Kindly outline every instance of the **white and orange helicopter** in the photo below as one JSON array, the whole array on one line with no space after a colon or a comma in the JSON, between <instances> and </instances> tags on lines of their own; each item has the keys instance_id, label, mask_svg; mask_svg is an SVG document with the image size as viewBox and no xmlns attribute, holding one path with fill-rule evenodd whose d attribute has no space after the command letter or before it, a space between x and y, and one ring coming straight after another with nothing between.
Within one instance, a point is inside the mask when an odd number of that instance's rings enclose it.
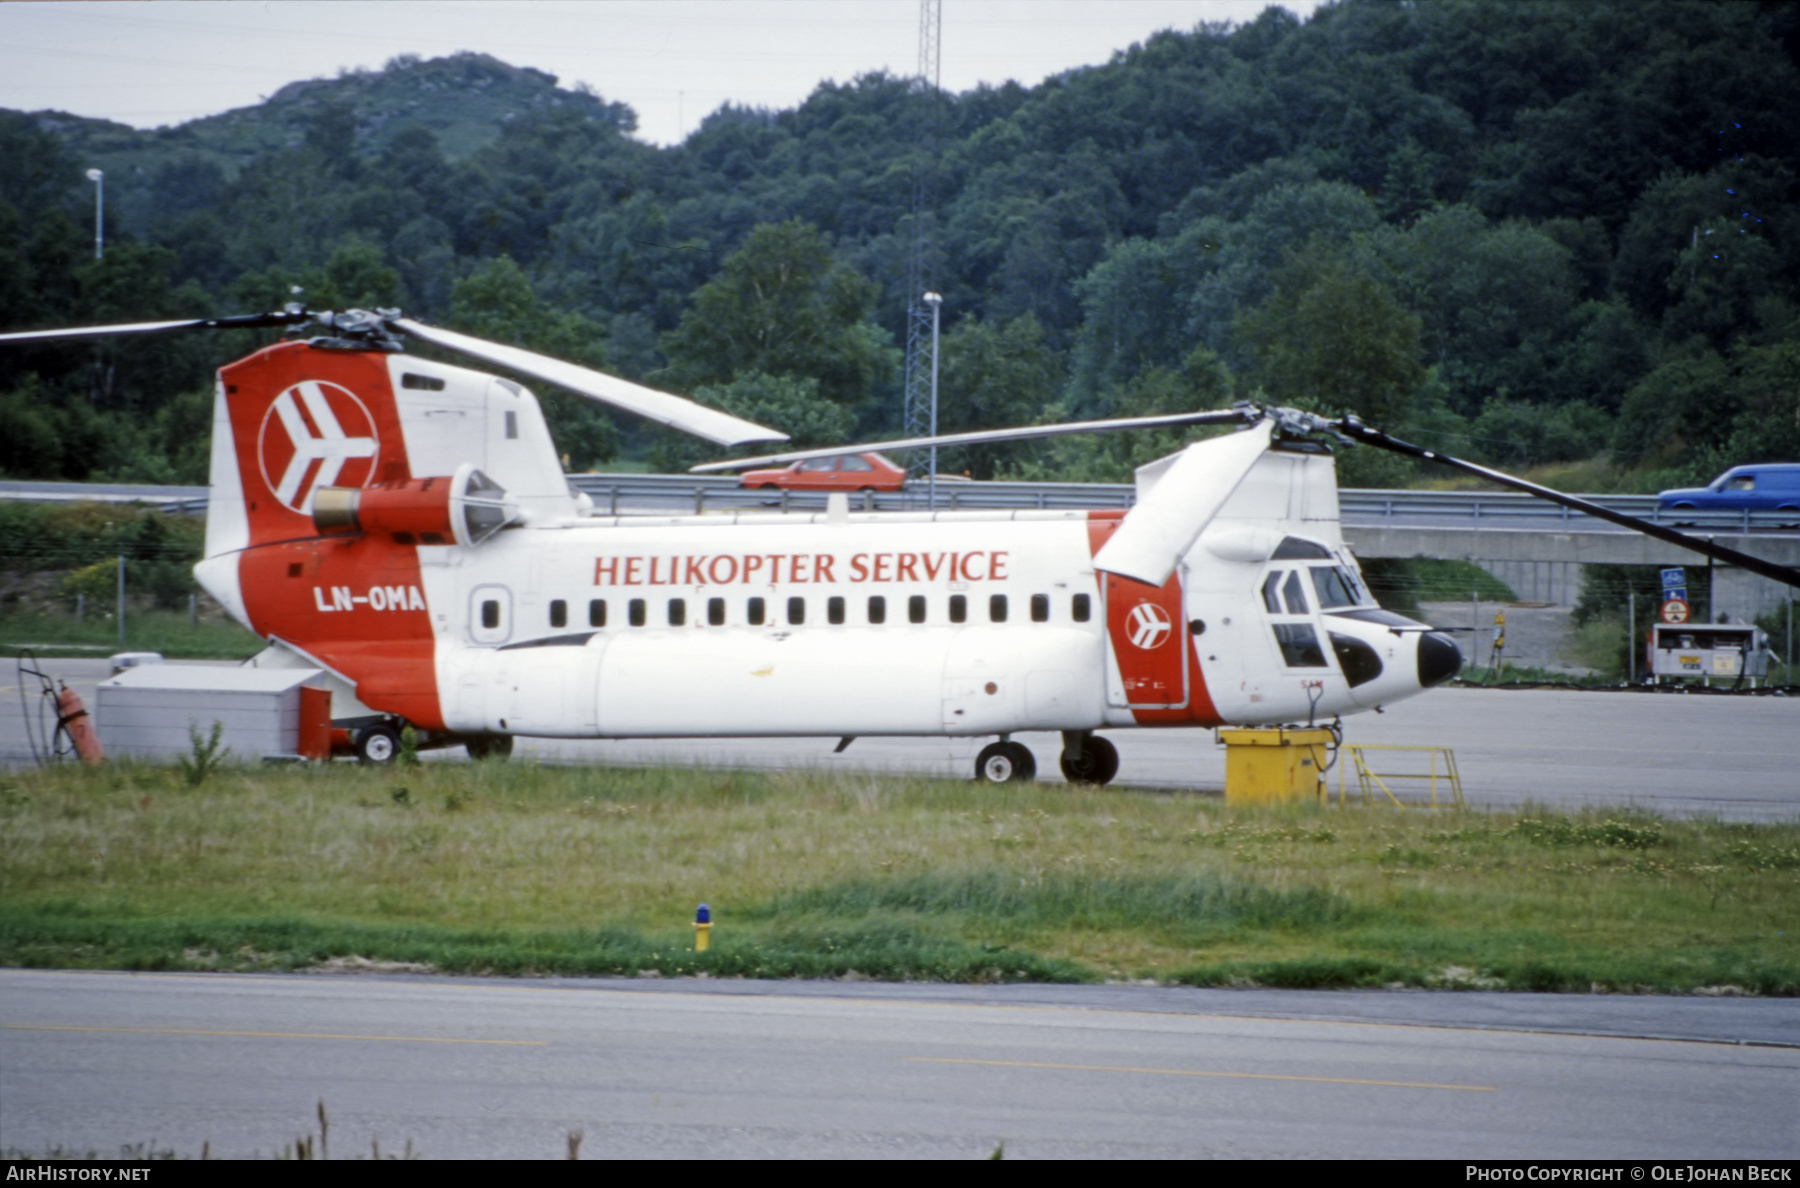
<instances>
[{"instance_id":1,"label":"white and orange helicopter","mask_svg":"<svg viewBox=\"0 0 1800 1188\"><path fill-rule=\"evenodd\" d=\"M1131 510L851 512L840 496L820 514L601 515L568 483L537 400L519 382L404 354L401 334L733 448L786 436L685 399L531 352L430 326L389 311L308 312L297 304L271 314L0 334L0 344L201 329L317 327L224 367L218 374L204 558L195 570L206 591L269 646L252 663L323 668L329 677L335 738L366 762L391 761L409 724L425 746L464 745L473 757L510 754L512 738L828 737L996 736L975 761L978 780L1032 779L1036 761L1015 732L1060 731L1060 767L1068 780L1104 784L1118 772L1118 752L1100 730L1321 722L1413 696L1456 675L1461 653L1449 636L1377 605L1341 535L1333 455L1321 439L1361 442L1443 462L1795 585L1800 573L1512 477L1395 440L1355 421L1266 406L1018 429L774 454L695 468L716 471L841 453L1179 425L1240 426L1140 469Z\"/></svg>"}]
</instances>

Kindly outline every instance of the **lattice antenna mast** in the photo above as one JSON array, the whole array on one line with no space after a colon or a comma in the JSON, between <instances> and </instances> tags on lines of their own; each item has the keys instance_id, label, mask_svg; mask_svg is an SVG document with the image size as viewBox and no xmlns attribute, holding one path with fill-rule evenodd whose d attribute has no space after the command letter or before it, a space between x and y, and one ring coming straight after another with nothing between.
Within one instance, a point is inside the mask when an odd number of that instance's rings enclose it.
<instances>
[{"instance_id":1,"label":"lattice antenna mast","mask_svg":"<svg viewBox=\"0 0 1800 1188\"><path fill-rule=\"evenodd\" d=\"M920 0L919 67L913 88L927 109L914 147L912 219L914 231L908 273L909 283L903 417L903 435L910 437L936 434L932 394L936 351L933 332L934 309L922 296L934 287L934 270L930 256L930 230L935 209L938 93L940 76L941 0ZM918 472L927 459L917 454L910 468Z\"/></svg>"}]
</instances>

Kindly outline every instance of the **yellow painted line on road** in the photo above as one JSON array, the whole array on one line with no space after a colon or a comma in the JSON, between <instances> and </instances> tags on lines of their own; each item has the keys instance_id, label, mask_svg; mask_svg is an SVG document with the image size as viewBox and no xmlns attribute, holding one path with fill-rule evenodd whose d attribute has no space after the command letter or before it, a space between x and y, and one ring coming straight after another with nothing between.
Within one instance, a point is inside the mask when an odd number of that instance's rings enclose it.
<instances>
[{"instance_id":1,"label":"yellow painted line on road","mask_svg":"<svg viewBox=\"0 0 1800 1188\"><path fill-rule=\"evenodd\" d=\"M1009 1061L960 1058L905 1057L908 1062L1077 1071L1129 1073L1174 1076L1301 1082L1479 1092L1499 1091L1498 1087L1296 1075L1268 1074L1125 1066L1107 1066L1059 1063Z\"/></svg>"},{"instance_id":2,"label":"yellow painted line on road","mask_svg":"<svg viewBox=\"0 0 1800 1188\"><path fill-rule=\"evenodd\" d=\"M548 1041L534 1041L350 1034L265 1032L243 1031L55 1025L0 1025L0 1030L42 1031L251 1038L346 1040L384 1042L514 1046L548 1046Z\"/></svg>"}]
</instances>

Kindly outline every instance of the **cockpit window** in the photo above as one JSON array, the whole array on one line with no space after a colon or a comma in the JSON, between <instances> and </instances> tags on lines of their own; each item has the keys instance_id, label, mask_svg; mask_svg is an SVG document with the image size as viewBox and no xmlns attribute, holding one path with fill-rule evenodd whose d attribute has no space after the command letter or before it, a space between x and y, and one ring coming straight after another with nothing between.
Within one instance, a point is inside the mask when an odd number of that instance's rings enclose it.
<instances>
[{"instance_id":1,"label":"cockpit window","mask_svg":"<svg viewBox=\"0 0 1800 1188\"><path fill-rule=\"evenodd\" d=\"M1284 586L1284 591L1288 613L1293 614L1309 614L1309 607L1304 592L1304 586L1298 570L1290 573Z\"/></svg>"},{"instance_id":2,"label":"cockpit window","mask_svg":"<svg viewBox=\"0 0 1800 1188\"><path fill-rule=\"evenodd\" d=\"M1337 567L1311 567L1312 581L1321 609L1329 611L1338 608L1354 606L1360 602L1354 580L1348 571Z\"/></svg>"},{"instance_id":3,"label":"cockpit window","mask_svg":"<svg viewBox=\"0 0 1800 1188\"><path fill-rule=\"evenodd\" d=\"M1313 627L1309 624L1291 623L1280 623L1272 626L1285 666L1300 668L1327 668L1327 662Z\"/></svg>"},{"instance_id":4,"label":"cockpit window","mask_svg":"<svg viewBox=\"0 0 1800 1188\"><path fill-rule=\"evenodd\" d=\"M1331 552L1321 544L1295 537L1289 536L1282 540L1272 555L1273 560L1301 560L1330 559Z\"/></svg>"},{"instance_id":5,"label":"cockpit window","mask_svg":"<svg viewBox=\"0 0 1800 1188\"><path fill-rule=\"evenodd\" d=\"M1274 614L1283 613L1279 592L1283 571L1278 570L1269 574L1262 586L1262 597L1267 611Z\"/></svg>"}]
</instances>

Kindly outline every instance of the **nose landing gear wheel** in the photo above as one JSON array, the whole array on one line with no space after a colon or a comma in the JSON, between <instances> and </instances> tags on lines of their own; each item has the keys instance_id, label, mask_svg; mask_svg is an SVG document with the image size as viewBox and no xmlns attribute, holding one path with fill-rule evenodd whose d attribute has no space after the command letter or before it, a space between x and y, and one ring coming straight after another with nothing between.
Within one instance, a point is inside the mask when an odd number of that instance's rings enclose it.
<instances>
[{"instance_id":1,"label":"nose landing gear wheel","mask_svg":"<svg viewBox=\"0 0 1800 1188\"><path fill-rule=\"evenodd\" d=\"M996 783L1031 781L1036 775L1035 759L1027 748L1017 742L1004 741L991 744L982 750L976 759L976 777L979 782Z\"/></svg>"},{"instance_id":2,"label":"nose landing gear wheel","mask_svg":"<svg viewBox=\"0 0 1800 1188\"><path fill-rule=\"evenodd\" d=\"M1117 775L1119 764L1118 752L1110 741L1102 737L1090 735L1083 741L1079 756L1072 760L1065 755L1060 762L1063 775L1072 784L1106 785Z\"/></svg>"}]
</instances>

